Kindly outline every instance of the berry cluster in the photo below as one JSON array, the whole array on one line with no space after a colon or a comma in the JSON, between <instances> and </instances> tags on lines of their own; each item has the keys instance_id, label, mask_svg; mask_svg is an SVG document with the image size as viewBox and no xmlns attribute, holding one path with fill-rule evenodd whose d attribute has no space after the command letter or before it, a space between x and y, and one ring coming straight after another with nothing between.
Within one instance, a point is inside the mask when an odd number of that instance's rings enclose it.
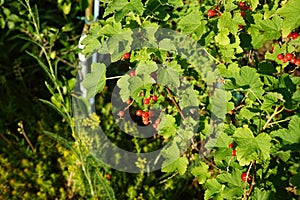
<instances>
[{"instance_id":1,"label":"berry cluster","mask_svg":"<svg viewBox=\"0 0 300 200\"><path fill-rule=\"evenodd\" d=\"M123 118L125 114L125 110L129 108L129 106L133 105L135 106L131 107L134 112L135 112L135 116L140 117L142 118L142 123L147 126L151 123L152 123L153 128L157 131L158 131L158 124L160 123L160 119L155 111L151 109L156 102L157 104L158 98L159 100L158 92L151 92L151 94L146 93L145 94L143 90L141 91L140 91L138 95L139 96L137 99L133 100L131 98L125 101L125 102L128 106L124 110L120 110L117 115L121 118ZM129 76L136 76L136 72L132 69L129 73ZM136 110L132 107L140 107L141 105L144 109L138 109ZM126 54L122 57L125 58L129 58L125 56ZM157 83L156 86L158 86ZM156 117L154 116L157 115Z\"/></svg>"},{"instance_id":2,"label":"berry cluster","mask_svg":"<svg viewBox=\"0 0 300 200\"><path fill-rule=\"evenodd\" d=\"M250 10L252 10L251 6L250 6L245 2L239 2L239 4L238 5L241 11L240 10L240 14L244 19L245 15L245 11Z\"/></svg>"},{"instance_id":3,"label":"berry cluster","mask_svg":"<svg viewBox=\"0 0 300 200\"><path fill-rule=\"evenodd\" d=\"M149 118L153 117L154 115L154 111L148 109L148 106L151 102L152 104L154 103L158 100L158 96L157 95L153 95L151 96L143 99L143 103L145 107L145 109L144 111L140 110L140 109L136 111L136 116L141 117L142 117L142 120L144 125L148 125L149 124L151 120ZM142 92L140 92L139 96L144 96L144 93ZM159 122L154 126L153 127L156 129L157 129L157 126ZM152 124L154 125L156 123ZM148 110L150 111L147 111Z\"/></svg>"},{"instance_id":4,"label":"berry cluster","mask_svg":"<svg viewBox=\"0 0 300 200\"><path fill-rule=\"evenodd\" d=\"M279 54L277 55L277 59L280 60L285 63L289 61L290 63L295 65L298 66L300 65L300 59L297 59L297 58L292 55L294 54L288 53L284 55L283 54Z\"/></svg>"},{"instance_id":5,"label":"berry cluster","mask_svg":"<svg viewBox=\"0 0 300 200\"><path fill-rule=\"evenodd\" d=\"M236 156L236 149L234 149L234 143L231 143L227 146L232 149L233 149L231 156Z\"/></svg>"},{"instance_id":6,"label":"berry cluster","mask_svg":"<svg viewBox=\"0 0 300 200\"><path fill-rule=\"evenodd\" d=\"M242 10L243 11L252 10L251 6L246 3L248 2L239 2L238 5L241 11Z\"/></svg>"}]
</instances>

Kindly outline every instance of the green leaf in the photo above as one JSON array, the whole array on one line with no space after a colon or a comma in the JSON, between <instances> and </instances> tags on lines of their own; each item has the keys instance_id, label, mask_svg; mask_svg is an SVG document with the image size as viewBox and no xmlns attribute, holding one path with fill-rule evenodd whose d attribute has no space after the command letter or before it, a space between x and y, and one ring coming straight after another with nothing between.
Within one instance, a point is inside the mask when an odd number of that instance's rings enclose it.
<instances>
[{"instance_id":1,"label":"green leaf","mask_svg":"<svg viewBox=\"0 0 300 200\"><path fill-rule=\"evenodd\" d=\"M133 0L129 1L125 0L112 0L107 6L103 17L109 16L107 15L114 13L114 15L116 22L118 22L122 20L124 16L125 16L132 11L133 12L139 15L142 15L144 10L144 8L142 2L138 0Z\"/></svg>"},{"instance_id":2,"label":"green leaf","mask_svg":"<svg viewBox=\"0 0 300 200\"><path fill-rule=\"evenodd\" d=\"M285 37L294 29L299 27L300 25L300 17L299 12L300 14L300 9L299 4L300 6L300 0L290 0L280 8L278 9L276 13L280 15L280 16L284 18L282 28L282 33Z\"/></svg>"},{"instance_id":3,"label":"green leaf","mask_svg":"<svg viewBox=\"0 0 300 200\"><path fill-rule=\"evenodd\" d=\"M168 115L162 115L162 119L158 126L158 133L166 138L176 135L177 128L175 124L175 118L171 115L166 114Z\"/></svg>"},{"instance_id":4,"label":"green leaf","mask_svg":"<svg viewBox=\"0 0 300 200\"><path fill-rule=\"evenodd\" d=\"M273 137L276 137L281 139L283 144L285 145L294 144L300 143L300 136L299 132L300 128L300 117L296 115L297 116L293 116L288 126L288 129L282 129L275 131L274 131L269 134Z\"/></svg>"},{"instance_id":5,"label":"green leaf","mask_svg":"<svg viewBox=\"0 0 300 200\"><path fill-rule=\"evenodd\" d=\"M124 102L129 99L130 96L129 83L128 81L130 77L129 75L125 75L119 79L117 83L117 85L120 89L120 93L119 93L122 100Z\"/></svg>"},{"instance_id":6,"label":"green leaf","mask_svg":"<svg viewBox=\"0 0 300 200\"><path fill-rule=\"evenodd\" d=\"M272 19L262 19L263 15L259 13L260 14L254 14L253 16L255 23L251 25L251 26L248 30L252 38L252 42L251 42L254 48L260 48L263 44L265 42L269 40L278 39L281 35L280 30L281 32L282 22L283 20L277 15L273 16Z\"/></svg>"},{"instance_id":7,"label":"green leaf","mask_svg":"<svg viewBox=\"0 0 300 200\"><path fill-rule=\"evenodd\" d=\"M265 95L264 96L264 101L261 107L262 110L266 110L267 111L271 109L274 105L278 105L278 101L280 101L284 102L284 100L282 94L278 93L270 92Z\"/></svg>"},{"instance_id":8,"label":"green leaf","mask_svg":"<svg viewBox=\"0 0 300 200\"><path fill-rule=\"evenodd\" d=\"M157 79L158 84L166 86L169 86L169 88L176 87L176 88L179 87L180 83L180 76L179 71L171 67L165 66L158 68L158 81Z\"/></svg>"},{"instance_id":9,"label":"green leaf","mask_svg":"<svg viewBox=\"0 0 300 200\"><path fill-rule=\"evenodd\" d=\"M153 83L155 83L155 79L154 81L150 76L151 75L146 75L141 77L139 76L133 76L128 79L129 84L128 88L130 92L130 96L135 97L133 96L138 96L142 88L143 89L150 89Z\"/></svg>"},{"instance_id":10,"label":"green leaf","mask_svg":"<svg viewBox=\"0 0 300 200\"><path fill-rule=\"evenodd\" d=\"M173 6L175 8L183 6L183 4L182 0L168 0L168 4Z\"/></svg>"},{"instance_id":11,"label":"green leaf","mask_svg":"<svg viewBox=\"0 0 300 200\"><path fill-rule=\"evenodd\" d=\"M137 75L150 76L152 72L156 71L158 68L156 63L152 61L146 61L148 62L139 63L135 71Z\"/></svg>"},{"instance_id":12,"label":"green leaf","mask_svg":"<svg viewBox=\"0 0 300 200\"><path fill-rule=\"evenodd\" d=\"M189 163L187 158L185 157L180 157L180 152L178 147L174 142L171 146L162 150L162 154L164 158L166 158L162 165L162 172L173 172L177 171L182 175L184 174L187 168L188 163Z\"/></svg>"},{"instance_id":13,"label":"green leaf","mask_svg":"<svg viewBox=\"0 0 300 200\"><path fill-rule=\"evenodd\" d=\"M206 183L205 185L207 188L205 192L204 199L207 200L213 199L216 200L222 200L223 198L221 194L222 190L223 190L223 186L215 179L209 179Z\"/></svg>"},{"instance_id":14,"label":"green leaf","mask_svg":"<svg viewBox=\"0 0 300 200\"><path fill-rule=\"evenodd\" d=\"M223 29L222 28L215 38L216 42L220 44L220 45L224 45L225 46L229 44L230 44L230 40L228 36L229 32L230 31L226 28Z\"/></svg>"},{"instance_id":15,"label":"green leaf","mask_svg":"<svg viewBox=\"0 0 300 200\"><path fill-rule=\"evenodd\" d=\"M87 99L94 97L97 93L102 91L103 90L106 83L106 67L104 64L100 63L92 63L91 68L91 73L88 73L85 77L82 83L85 88L86 88L87 92L86 98L89 98Z\"/></svg>"},{"instance_id":16,"label":"green leaf","mask_svg":"<svg viewBox=\"0 0 300 200\"><path fill-rule=\"evenodd\" d=\"M219 118L223 119L227 112L228 112L227 108L233 107L231 102L227 102L230 100L231 96L230 92L225 91L222 89L216 88L218 89L215 89L214 93L211 99L211 110L212 114Z\"/></svg>"},{"instance_id":17,"label":"green leaf","mask_svg":"<svg viewBox=\"0 0 300 200\"><path fill-rule=\"evenodd\" d=\"M105 44L107 44L107 48L109 53L111 54L111 58L112 62L115 62L119 60L121 56L125 55L123 54L130 51L132 42L133 42L133 39L131 35L132 33L132 31L128 30L129 31L124 31L113 36L108 39L107 40Z\"/></svg>"},{"instance_id":18,"label":"green leaf","mask_svg":"<svg viewBox=\"0 0 300 200\"><path fill-rule=\"evenodd\" d=\"M243 193L243 183L240 178L241 174L241 172L239 171L233 171L233 172L229 174L230 173L222 174L218 175L216 179L217 179L219 183L226 185L226 186L222 192L222 197L223 195L224 199L234 199L234 197L238 197L242 195Z\"/></svg>"},{"instance_id":19,"label":"green leaf","mask_svg":"<svg viewBox=\"0 0 300 200\"><path fill-rule=\"evenodd\" d=\"M258 200L268 200L276 198L274 196L274 192L270 190L260 189L256 187L254 190L253 199Z\"/></svg>"},{"instance_id":20,"label":"green leaf","mask_svg":"<svg viewBox=\"0 0 300 200\"><path fill-rule=\"evenodd\" d=\"M253 88L257 88L262 86L263 85L261 81L260 80L259 76L256 71L256 69L245 66L246 67L242 67L239 74L235 79L238 86L244 87L245 86Z\"/></svg>"},{"instance_id":21,"label":"green leaf","mask_svg":"<svg viewBox=\"0 0 300 200\"><path fill-rule=\"evenodd\" d=\"M203 19L203 15L202 13L198 11L194 11L183 17L182 16L180 20L178 23L178 28L185 34L189 34L197 31L198 33L198 30L203 30L205 29L205 23ZM202 35L198 35L199 37ZM201 33L203 34L204 31ZM195 20L196 19L198 20Z\"/></svg>"},{"instance_id":22,"label":"green leaf","mask_svg":"<svg viewBox=\"0 0 300 200\"><path fill-rule=\"evenodd\" d=\"M207 164L203 162L199 162L199 164L195 167L191 169L191 173L196 177L197 177L199 184L204 184L208 177L209 179L210 175L210 174L208 170L209 168Z\"/></svg>"},{"instance_id":23,"label":"green leaf","mask_svg":"<svg viewBox=\"0 0 300 200\"><path fill-rule=\"evenodd\" d=\"M249 2L253 11L256 9L259 3L259 0L249 0Z\"/></svg>"},{"instance_id":24,"label":"green leaf","mask_svg":"<svg viewBox=\"0 0 300 200\"><path fill-rule=\"evenodd\" d=\"M248 121L253 118L256 114L250 111L248 108L244 107L243 107L240 112L239 115L239 117L243 118L248 120Z\"/></svg>"},{"instance_id":25,"label":"green leaf","mask_svg":"<svg viewBox=\"0 0 300 200\"><path fill-rule=\"evenodd\" d=\"M230 12L223 12L218 22L218 28L220 31L224 31L222 30L226 29L231 33L235 35L237 34L238 30L238 26L241 25L245 25L245 23L243 17L239 14L241 13L235 13L233 17L232 17Z\"/></svg>"},{"instance_id":26,"label":"green leaf","mask_svg":"<svg viewBox=\"0 0 300 200\"><path fill-rule=\"evenodd\" d=\"M247 127L242 127L244 128L237 128L233 136L234 140L237 144L237 159L239 162L241 166L249 165L249 163L253 160L257 160L258 163L263 163L267 162L270 158L271 138L268 134L262 133L261 133L256 137L255 138L251 130Z\"/></svg>"},{"instance_id":27,"label":"green leaf","mask_svg":"<svg viewBox=\"0 0 300 200\"><path fill-rule=\"evenodd\" d=\"M215 147L221 148L225 148L228 149L228 146L231 142L232 144L232 139L225 133L221 133L221 134L217 136L217 141L215 145Z\"/></svg>"},{"instance_id":28,"label":"green leaf","mask_svg":"<svg viewBox=\"0 0 300 200\"><path fill-rule=\"evenodd\" d=\"M293 94L292 99L293 100L299 102L300 102L300 90L298 90Z\"/></svg>"}]
</instances>

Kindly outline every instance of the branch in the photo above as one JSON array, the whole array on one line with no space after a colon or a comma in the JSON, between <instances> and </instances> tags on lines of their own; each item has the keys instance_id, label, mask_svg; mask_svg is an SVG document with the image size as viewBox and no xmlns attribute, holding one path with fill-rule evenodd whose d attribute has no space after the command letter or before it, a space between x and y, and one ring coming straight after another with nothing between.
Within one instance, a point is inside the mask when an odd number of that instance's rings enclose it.
<instances>
[{"instance_id":1,"label":"branch","mask_svg":"<svg viewBox=\"0 0 300 200\"><path fill-rule=\"evenodd\" d=\"M278 111L278 107L276 107L273 114L270 116L262 129L262 131L266 129L269 125L273 118L278 114L284 110L284 107L282 107L282 109Z\"/></svg>"},{"instance_id":2,"label":"branch","mask_svg":"<svg viewBox=\"0 0 300 200\"><path fill-rule=\"evenodd\" d=\"M185 120L185 118L183 114L181 109L176 101L169 88L167 86L165 87L170 97L170 98L174 104L176 108L180 114L183 120Z\"/></svg>"},{"instance_id":3,"label":"branch","mask_svg":"<svg viewBox=\"0 0 300 200\"><path fill-rule=\"evenodd\" d=\"M253 190L256 183L255 184L256 178L256 160L253 160L251 164L253 165L253 176L250 188L246 195L246 200L248 200Z\"/></svg>"}]
</instances>

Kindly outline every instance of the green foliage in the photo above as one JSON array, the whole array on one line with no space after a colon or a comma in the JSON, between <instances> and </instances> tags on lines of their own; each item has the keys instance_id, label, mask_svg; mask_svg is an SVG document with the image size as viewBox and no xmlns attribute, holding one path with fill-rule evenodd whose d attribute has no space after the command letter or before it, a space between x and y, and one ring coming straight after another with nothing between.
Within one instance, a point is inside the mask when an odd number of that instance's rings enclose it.
<instances>
[{"instance_id":1,"label":"green foliage","mask_svg":"<svg viewBox=\"0 0 300 200\"><path fill-rule=\"evenodd\" d=\"M267 4L257 0L244 2L244 7L240 6L238 1L217 2L205 1L200 3L196 1L156 1L150 0L145 2L129 1L131 2L114 1L108 2L103 19L93 25L90 33L83 43L86 47L84 53L89 54L95 51L111 54L113 63L121 62L131 70L135 70L135 75L128 75L124 72L115 74L122 77L117 81L121 103L130 98L134 102L123 110L133 109L132 117L137 109L161 109L160 120L156 130L158 136L164 138L164 143L157 142L150 145L158 146L170 143L162 152L164 159L161 171L182 177L189 173L198 179L201 189L205 192L204 199L237 199L241 198L252 199L266 199L278 195L282 197L287 196L296 200L298 196L294 170L300 167L291 163L299 163L298 158L289 155L299 155L299 140L297 136L299 112L299 94L297 77L298 65L276 59L278 54L291 53L298 60L299 37L293 39L287 34L299 31L299 20L294 20L297 10L295 6L300 1L273 1ZM177 47L177 37L170 34L170 38L161 38L160 44L154 44L160 28L169 28L184 34L203 47L194 49L200 54L190 54L191 46ZM145 28L147 42L140 41L140 47L135 39L135 32L127 29ZM283 180L293 180L295 185L284 182L277 184L271 174L278 173L280 166L285 167L288 172L279 174ZM155 90L161 97L159 101L149 106L143 104L143 99L152 95ZM202 111L199 120L194 118L186 108L190 106L194 106ZM248 171L252 180L244 183L240 178L242 173ZM131 57L129 61L122 60L122 54L130 51ZM208 10L215 10L216 16L207 16ZM217 70L213 71L211 65L210 58L215 62ZM189 144L188 151L181 152L181 148ZM200 162L195 158L199 155L204 159ZM138 193L132 193L132 197L140 198ZM117 107L113 112L117 113L123 107ZM156 120L151 118L149 127ZM181 83L181 79L186 79L188 83ZM186 143L185 139L192 140L191 144ZM146 145L142 140L137 145ZM145 97L139 97L142 90ZM231 142L234 147L227 147ZM149 31L148 27L156 27ZM115 67L112 63L108 68ZM200 55L207 55L199 59ZM195 125L200 126L193 130Z\"/></svg>"},{"instance_id":2,"label":"green foliage","mask_svg":"<svg viewBox=\"0 0 300 200\"><path fill-rule=\"evenodd\" d=\"M1 71L0 80L2 97L0 103L2 109L0 127L1 144L0 169L0 198L17 197L47 199L195 199L199 198L210 199L299 199L299 193L300 94L299 64L277 58L278 54L285 55L290 52L299 63L300 37L291 37L290 32L299 33L299 0L284 1L276 0L266 2L255 0L240 1L152 0L141 1L137 0L126 1L122 0L102 1L103 14L101 19L91 24L88 35L82 43L85 47L82 53L88 56L96 52L110 55L110 63L93 63L89 74L83 79L83 85L87 90L87 99L96 95L96 112L77 120L72 118L70 96L75 85L77 44L83 24L75 20L88 5L87 1L60 0L45 8L41 2L32 7L29 2L1 0L0 5L0 49ZM161 149L161 171L147 172L147 161L139 157L135 164L141 173L133 174L118 171L102 164L90 150L97 139L89 137L89 131L96 129L99 124L109 139L118 146L138 154ZM125 134L126 130L132 130L132 124L149 128L153 135L149 138L137 138ZM81 97L78 101L82 109L88 110L88 100ZM153 110L153 116L146 117L136 116L137 109L149 113ZM127 122L127 116L118 115L119 111L128 111L133 121ZM242 173L249 173L250 180L245 182L241 178ZM25 127L15 127L19 121L24 121ZM60 116L50 112L48 106L54 108ZM110 159L122 161L119 154ZM209 9L215 11L215 15L208 16ZM18 157L13 157L11 152L17 152ZM37 63L42 67L37 69L33 63ZM130 52L130 59L123 55ZM113 96L115 88L119 96ZM118 104L111 104L112 98ZM152 99L157 94L157 100ZM144 102L149 97L149 103ZM125 103L130 98L130 104Z\"/></svg>"}]
</instances>

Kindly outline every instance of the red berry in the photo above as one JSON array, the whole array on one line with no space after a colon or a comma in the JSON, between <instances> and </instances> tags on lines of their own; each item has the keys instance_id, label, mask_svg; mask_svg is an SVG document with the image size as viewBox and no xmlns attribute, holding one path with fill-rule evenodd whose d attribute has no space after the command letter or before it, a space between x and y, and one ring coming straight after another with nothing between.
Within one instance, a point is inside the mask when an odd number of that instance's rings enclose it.
<instances>
[{"instance_id":1,"label":"red berry","mask_svg":"<svg viewBox=\"0 0 300 200\"><path fill-rule=\"evenodd\" d=\"M125 53L123 56L125 60L126 58L126 60L130 59L130 54L129 53Z\"/></svg>"},{"instance_id":2,"label":"red berry","mask_svg":"<svg viewBox=\"0 0 300 200\"><path fill-rule=\"evenodd\" d=\"M144 112L143 111L142 116L144 119L148 119L149 117L149 113L148 112Z\"/></svg>"},{"instance_id":3,"label":"red berry","mask_svg":"<svg viewBox=\"0 0 300 200\"><path fill-rule=\"evenodd\" d=\"M136 75L134 70L133 70L131 71L130 71L129 75L131 76L135 76Z\"/></svg>"},{"instance_id":4,"label":"red berry","mask_svg":"<svg viewBox=\"0 0 300 200\"><path fill-rule=\"evenodd\" d=\"M240 12L240 14L244 19L245 15L245 12Z\"/></svg>"},{"instance_id":5,"label":"red berry","mask_svg":"<svg viewBox=\"0 0 300 200\"><path fill-rule=\"evenodd\" d=\"M142 90L139 94L139 96L144 96L144 94Z\"/></svg>"},{"instance_id":6,"label":"red berry","mask_svg":"<svg viewBox=\"0 0 300 200\"><path fill-rule=\"evenodd\" d=\"M300 64L300 60L298 59L295 61L295 65L299 66Z\"/></svg>"},{"instance_id":7,"label":"red berry","mask_svg":"<svg viewBox=\"0 0 300 200\"><path fill-rule=\"evenodd\" d=\"M233 109L232 111L231 109L228 113L229 115L233 115L234 113Z\"/></svg>"},{"instance_id":8,"label":"red berry","mask_svg":"<svg viewBox=\"0 0 300 200\"><path fill-rule=\"evenodd\" d=\"M292 33L292 36L291 34L292 39L297 39L299 36L299 34L295 32L296 33Z\"/></svg>"},{"instance_id":9,"label":"red berry","mask_svg":"<svg viewBox=\"0 0 300 200\"><path fill-rule=\"evenodd\" d=\"M119 111L117 115L120 117L124 117L124 113L125 114L123 110Z\"/></svg>"},{"instance_id":10,"label":"red berry","mask_svg":"<svg viewBox=\"0 0 300 200\"><path fill-rule=\"evenodd\" d=\"M291 58L290 61L290 63L295 64L295 62L298 60L295 58Z\"/></svg>"},{"instance_id":11,"label":"red berry","mask_svg":"<svg viewBox=\"0 0 300 200\"><path fill-rule=\"evenodd\" d=\"M245 2L239 2L239 8L244 11L249 9L248 8L248 7Z\"/></svg>"},{"instance_id":12,"label":"red berry","mask_svg":"<svg viewBox=\"0 0 300 200\"><path fill-rule=\"evenodd\" d=\"M105 176L107 180L110 180L111 178L110 174L106 174Z\"/></svg>"},{"instance_id":13,"label":"red berry","mask_svg":"<svg viewBox=\"0 0 300 200\"><path fill-rule=\"evenodd\" d=\"M251 180L250 175L247 173L242 173L241 177L242 181L246 182L247 181Z\"/></svg>"},{"instance_id":14,"label":"red berry","mask_svg":"<svg viewBox=\"0 0 300 200\"><path fill-rule=\"evenodd\" d=\"M127 105L131 104L132 102L131 98L130 100L129 98L126 102Z\"/></svg>"},{"instance_id":15,"label":"red berry","mask_svg":"<svg viewBox=\"0 0 300 200\"><path fill-rule=\"evenodd\" d=\"M141 110L137 110L136 113L137 116L142 116L143 111Z\"/></svg>"},{"instance_id":16,"label":"red berry","mask_svg":"<svg viewBox=\"0 0 300 200\"><path fill-rule=\"evenodd\" d=\"M212 17L216 15L216 10L208 10L207 14L209 16L207 17Z\"/></svg>"},{"instance_id":17,"label":"red berry","mask_svg":"<svg viewBox=\"0 0 300 200\"><path fill-rule=\"evenodd\" d=\"M281 60L285 57L281 54L278 54L277 57L278 60Z\"/></svg>"},{"instance_id":18,"label":"red berry","mask_svg":"<svg viewBox=\"0 0 300 200\"><path fill-rule=\"evenodd\" d=\"M231 143L227 146L230 148L233 148L233 143Z\"/></svg>"},{"instance_id":19,"label":"red berry","mask_svg":"<svg viewBox=\"0 0 300 200\"><path fill-rule=\"evenodd\" d=\"M291 60L292 57L293 59L293 55L290 53L288 53L284 56L288 59L286 60Z\"/></svg>"},{"instance_id":20,"label":"red berry","mask_svg":"<svg viewBox=\"0 0 300 200\"><path fill-rule=\"evenodd\" d=\"M232 152L231 156L236 156L236 151L235 148Z\"/></svg>"},{"instance_id":21,"label":"red berry","mask_svg":"<svg viewBox=\"0 0 300 200\"><path fill-rule=\"evenodd\" d=\"M143 101L144 104L147 105L150 103L150 98L145 98Z\"/></svg>"},{"instance_id":22,"label":"red berry","mask_svg":"<svg viewBox=\"0 0 300 200\"><path fill-rule=\"evenodd\" d=\"M154 101L157 101L158 97L157 95L154 95L150 98Z\"/></svg>"},{"instance_id":23,"label":"red berry","mask_svg":"<svg viewBox=\"0 0 300 200\"><path fill-rule=\"evenodd\" d=\"M272 46L271 51L271 53L273 53L275 48L276 47Z\"/></svg>"},{"instance_id":24,"label":"red berry","mask_svg":"<svg viewBox=\"0 0 300 200\"><path fill-rule=\"evenodd\" d=\"M292 38L292 33L289 33L287 36L287 38Z\"/></svg>"},{"instance_id":25,"label":"red berry","mask_svg":"<svg viewBox=\"0 0 300 200\"><path fill-rule=\"evenodd\" d=\"M244 8L245 6L245 2L239 2L238 6L241 8Z\"/></svg>"},{"instance_id":26,"label":"red berry","mask_svg":"<svg viewBox=\"0 0 300 200\"><path fill-rule=\"evenodd\" d=\"M144 125L148 125L150 123L148 119L143 119L143 123Z\"/></svg>"},{"instance_id":27,"label":"red berry","mask_svg":"<svg viewBox=\"0 0 300 200\"><path fill-rule=\"evenodd\" d=\"M288 61L287 57L283 57L282 62L284 62L284 63Z\"/></svg>"},{"instance_id":28,"label":"red berry","mask_svg":"<svg viewBox=\"0 0 300 200\"><path fill-rule=\"evenodd\" d=\"M243 25L238 25L238 28L241 29L243 28Z\"/></svg>"}]
</instances>

